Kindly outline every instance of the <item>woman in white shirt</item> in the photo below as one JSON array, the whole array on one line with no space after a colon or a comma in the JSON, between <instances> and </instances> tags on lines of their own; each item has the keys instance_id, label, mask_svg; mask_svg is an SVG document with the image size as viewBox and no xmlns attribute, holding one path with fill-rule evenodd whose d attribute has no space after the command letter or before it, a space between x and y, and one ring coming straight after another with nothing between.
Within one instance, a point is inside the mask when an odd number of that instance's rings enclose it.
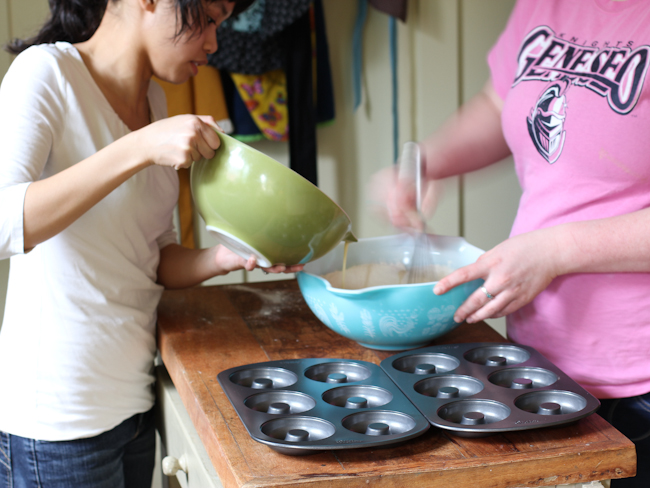
<instances>
[{"instance_id":1,"label":"woman in white shirt","mask_svg":"<svg viewBox=\"0 0 650 488\"><path fill-rule=\"evenodd\" d=\"M52 16L33 40L13 42L7 49L17 55L0 88L0 259L11 257L7 302L0 342L0 485L58 487L150 487L154 450L152 372L155 344L156 307L163 289L193 286L213 276L244 268L250 270L257 266L254 257L246 261L221 246L197 250L178 246L171 219L179 191L176 169L189 167L194 160L212 157L219 143L212 117L188 115L167 118L163 90L151 80L154 75L173 84L187 81L217 48L216 29L221 22L249 5L253 0L50 0ZM294 272L301 267L274 266L271 272Z\"/></svg>"}]
</instances>

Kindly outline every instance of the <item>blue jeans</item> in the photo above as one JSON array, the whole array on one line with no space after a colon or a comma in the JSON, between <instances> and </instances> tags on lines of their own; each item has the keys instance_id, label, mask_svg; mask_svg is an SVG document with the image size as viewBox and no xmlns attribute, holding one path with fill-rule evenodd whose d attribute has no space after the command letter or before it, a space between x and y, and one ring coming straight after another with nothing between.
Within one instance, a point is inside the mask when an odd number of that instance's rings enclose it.
<instances>
[{"instance_id":1,"label":"blue jeans","mask_svg":"<svg viewBox=\"0 0 650 488\"><path fill-rule=\"evenodd\" d=\"M155 451L155 426L153 409L151 411L133 416L111 430L91 438L54 442L29 439L0 432L0 488L150 488L153 474Z\"/></svg>"},{"instance_id":2,"label":"blue jeans","mask_svg":"<svg viewBox=\"0 0 650 488\"><path fill-rule=\"evenodd\" d=\"M637 476L630 478L612 480L612 488L650 488L650 393L643 395L629 398L601 400L601 407L597 413L606 420L635 444L637 455Z\"/></svg>"}]
</instances>

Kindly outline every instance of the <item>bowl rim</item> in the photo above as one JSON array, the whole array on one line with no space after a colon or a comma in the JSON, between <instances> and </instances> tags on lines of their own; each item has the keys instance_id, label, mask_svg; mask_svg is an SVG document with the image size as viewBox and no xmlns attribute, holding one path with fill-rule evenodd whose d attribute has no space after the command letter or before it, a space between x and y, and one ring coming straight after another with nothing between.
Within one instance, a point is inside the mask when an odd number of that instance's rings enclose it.
<instances>
[{"instance_id":1,"label":"bowl rim","mask_svg":"<svg viewBox=\"0 0 650 488\"><path fill-rule=\"evenodd\" d=\"M419 283L394 285L381 285L356 289L345 289L333 287L328 280L319 275L303 270L296 272L297 277L302 274L315 278L324 284L326 290L336 295L342 296L351 295L360 295L390 288L394 288L397 286L409 288L426 287L433 287L440 280L423 283ZM469 243L463 236L434 235L444 239L457 240L480 252L479 256L485 253L485 251ZM397 238L411 235L407 233L389 235L358 239L358 243L366 242L376 240L386 240L392 238ZM340 242L337 247L343 244Z\"/></svg>"},{"instance_id":2,"label":"bowl rim","mask_svg":"<svg viewBox=\"0 0 650 488\"><path fill-rule=\"evenodd\" d=\"M302 274L312 277L324 282L325 288L333 294L342 295L361 295L366 293L384 289L393 288L397 285L381 285L356 289L348 289L336 288L331 285L328 280L327 280L321 276L301 270L296 273L297 275ZM428 287L438 282L439 281L433 281L435 282L417 283L410 284L406 283L398 286L405 287L411 288L416 287L421 287L425 286Z\"/></svg>"}]
</instances>

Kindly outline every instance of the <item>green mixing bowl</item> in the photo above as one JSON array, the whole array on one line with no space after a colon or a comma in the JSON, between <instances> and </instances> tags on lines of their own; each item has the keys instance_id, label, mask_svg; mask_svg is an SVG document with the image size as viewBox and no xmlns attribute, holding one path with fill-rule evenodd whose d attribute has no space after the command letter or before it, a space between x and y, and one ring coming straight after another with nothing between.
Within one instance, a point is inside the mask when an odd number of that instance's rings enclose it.
<instances>
[{"instance_id":1,"label":"green mixing bowl","mask_svg":"<svg viewBox=\"0 0 650 488\"><path fill-rule=\"evenodd\" d=\"M350 219L339 206L317 187L294 171L286 167L265 154L225 134L218 132L221 144L213 158L193 162L190 179L193 199L199 213L206 223L207 230L219 242L244 258L255 255L260 266L267 267L277 264L293 265L306 263L325 255L343 240L353 242L357 240L352 233Z\"/></svg>"}]
</instances>

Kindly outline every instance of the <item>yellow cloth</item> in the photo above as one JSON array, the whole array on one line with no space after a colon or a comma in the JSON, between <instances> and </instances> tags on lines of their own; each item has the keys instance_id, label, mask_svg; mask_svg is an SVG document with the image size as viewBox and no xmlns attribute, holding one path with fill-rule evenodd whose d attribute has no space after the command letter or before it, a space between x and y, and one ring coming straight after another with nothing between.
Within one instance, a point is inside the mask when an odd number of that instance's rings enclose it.
<instances>
[{"instance_id":1,"label":"yellow cloth","mask_svg":"<svg viewBox=\"0 0 650 488\"><path fill-rule=\"evenodd\" d=\"M268 139L276 141L288 141L289 134L288 121L286 75L284 71L280 69L267 72L260 75L251 75L235 73L229 73L237 90L253 120L264 136Z\"/></svg>"},{"instance_id":2,"label":"yellow cloth","mask_svg":"<svg viewBox=\"0 0 650 488\"><path fill-rule=\"evenodd\" d=\"M164 89L167 99L168 113L170 117L176 115L183 114L212 115L217 122L230 120L228 113L219 71L214 67L206 65L199 67L198 74L187 82L179 85L170 83L154 78Z\"/></svg>"},{"instance_id":3,"label":"yellow cloth","mask_svg":"<svg viewBox=\"0 0 650 488\"><path fill-rule=\"evenodd\" d=\"M230 123L219 71L211 66L200 66L197 75L185 83L177 85L154 78L156 82L160 84L165 92L167 100L168 113L170 117L182 114L211 115L225 131ZM178 173L180 185L179 199L178 203L181 244L186 247L195 248L196 244L193 219L193 203L191 195L189 169L181 169Z\"/></svg>"}]
</instances>

